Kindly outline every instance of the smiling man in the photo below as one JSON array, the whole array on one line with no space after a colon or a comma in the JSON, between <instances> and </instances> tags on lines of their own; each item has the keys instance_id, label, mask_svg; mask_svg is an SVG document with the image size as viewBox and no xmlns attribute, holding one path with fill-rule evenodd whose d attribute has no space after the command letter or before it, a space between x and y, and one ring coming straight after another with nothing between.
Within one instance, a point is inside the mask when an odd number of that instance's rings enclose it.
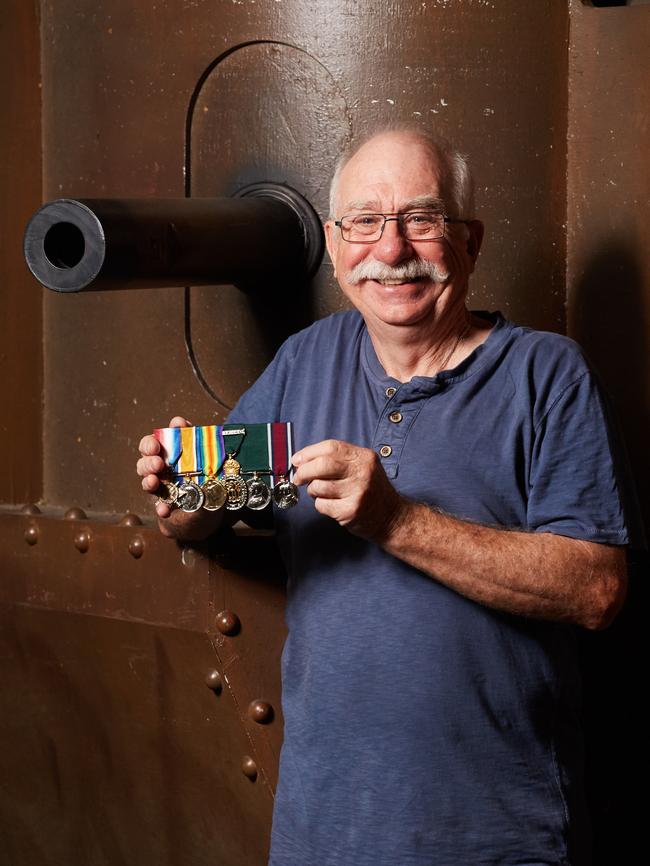
<instances>
[{"instance_id":1,"label":"smiling man","mask_svg":"<svg viewBox=\"0 0 650 866\"><path fill-rule=\"evenodd\" d=\"M338 283L356 309L326 318L291 338L230 415L238 423L291 419L296 430L295 481L309 492L293 510L276 514L277 537L289 572L287 615L289 633L282 659L285 734L273 825L272 866L586 866L590 857L582 788L578 686L572 628L602 628L614 617L624 598L626 528L619 460L613 447L603 400L578 346L566 338L517 326L496 313L469 312L465 300L484 231L474 216L470 173L463 157L418 131L390 131L375 136L341 159L333 180L331 217L324 228ZM162 532L181 538L200 538L215 528L215 515L188 515L157 504ZM145 489L155 493L162 464L155 439L144 437L138 469Z\"/></svg>"}]
</instances>

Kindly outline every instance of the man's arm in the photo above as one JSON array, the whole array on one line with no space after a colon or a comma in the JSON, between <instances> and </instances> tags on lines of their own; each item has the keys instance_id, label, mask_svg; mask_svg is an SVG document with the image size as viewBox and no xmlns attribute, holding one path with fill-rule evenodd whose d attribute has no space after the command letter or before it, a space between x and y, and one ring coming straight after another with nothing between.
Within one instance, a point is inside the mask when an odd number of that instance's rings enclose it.
<instances>
[{"instance_id":1,"label":"man's arm","mask_svg":"<svg viewBox=\"0 0 650 866\"><path fill-rule=\"evenodd\" d=\"M410 501L399 495L386 476L377 455L370 450L334 440L328 440L308 447L294 455L295 483L306 484L318 511L331 517L355 534L377 543L389 553L458 592L482 604L517 615L576 623L591 629L599 629L609 624L623 604L627 582L625 548L572 539L548 533L532 533L492 528L463 521L438 512L423 504Z\"/></svg>"}]
</instances>

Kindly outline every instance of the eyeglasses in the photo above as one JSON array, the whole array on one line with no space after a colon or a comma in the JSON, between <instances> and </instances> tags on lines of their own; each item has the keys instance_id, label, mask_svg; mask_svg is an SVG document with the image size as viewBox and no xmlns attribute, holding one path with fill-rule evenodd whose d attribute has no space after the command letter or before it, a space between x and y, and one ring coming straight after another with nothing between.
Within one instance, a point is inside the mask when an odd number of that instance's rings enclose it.
<instances>
[{"instance_id":1,"label":"eyeglasses","mask_svg":"<svg viewBox=\"0 0 650 866\"><path fill-rule=\"evenodd\" d=\"M403 237L410 240L423 241L439 239L445 237L445 224L450 223L466 223L467 220L449 218L443 214L430 211L410 211L396 214L364 213L346 215L333 223L340 228L343 240L352 243L373 243L381 239L387 221L397 221Z\"/></svg>"}]
</instances>

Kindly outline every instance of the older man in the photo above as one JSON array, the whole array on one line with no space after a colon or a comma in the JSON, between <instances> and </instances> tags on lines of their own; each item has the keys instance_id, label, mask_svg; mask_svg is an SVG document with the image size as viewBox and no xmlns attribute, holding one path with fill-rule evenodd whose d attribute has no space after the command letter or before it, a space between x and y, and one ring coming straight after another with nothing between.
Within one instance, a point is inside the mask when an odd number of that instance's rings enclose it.
<instances>
[{"instance_id":1,"label":"older man","mask_svg":"<svg viewBox=\"0 0 650 866\"><path fill-rule=\"evenodd\" d=\"M621 606L626 586L625 547L628 541L618 458L612 449L604 404L580 351L569 339L516 326L498 315L467 311L467 286L481 246L482 224L474 219L469 171L463 158L417 131L379 133L342 159L332 185L332 216L324 228L338 283L357 310L330 316L291 338L230 415L238 423L292 419L296 430L295 479L309 491L296 508L276 515L277 536L288 568L287 639L283 657L285 732L272 834L272 866L534 866L589 862L581 786L578 683L572 649L572 624L600 629ZM215 527L215 515L188 515L157 504L161 532L181 538L202 538ZM145 490L154 493L162 465L155 439L144 437L138 469Z\"/></svg>"}]
</instances>

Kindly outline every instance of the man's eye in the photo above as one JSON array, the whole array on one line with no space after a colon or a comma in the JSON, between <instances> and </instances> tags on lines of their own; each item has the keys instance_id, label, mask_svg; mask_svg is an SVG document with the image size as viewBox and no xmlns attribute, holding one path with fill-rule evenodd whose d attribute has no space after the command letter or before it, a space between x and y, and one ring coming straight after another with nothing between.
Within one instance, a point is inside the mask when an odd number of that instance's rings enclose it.
<instances>
[{"instance_id":1,"label":"man's eye","mask_svg":"<svg viewBox=\"0 0 650 866\"><path fill-rule=\"evenodd\" d=\"M362 214L355 217L352 224L356 227L373 227L379 224L381 220L380 216L369 214Z\"/></svg>"},{"instance_id":2,"label":"man's eye","mask_svg":"<svg viewBox=\"0 0 650 866\"><path fill-rule=\"evenodd\" d=\"M406 224L419 228L433 226L436 222L436 215L421 213L412 213L404 215Z\"/></svg>"}]
</instances>

